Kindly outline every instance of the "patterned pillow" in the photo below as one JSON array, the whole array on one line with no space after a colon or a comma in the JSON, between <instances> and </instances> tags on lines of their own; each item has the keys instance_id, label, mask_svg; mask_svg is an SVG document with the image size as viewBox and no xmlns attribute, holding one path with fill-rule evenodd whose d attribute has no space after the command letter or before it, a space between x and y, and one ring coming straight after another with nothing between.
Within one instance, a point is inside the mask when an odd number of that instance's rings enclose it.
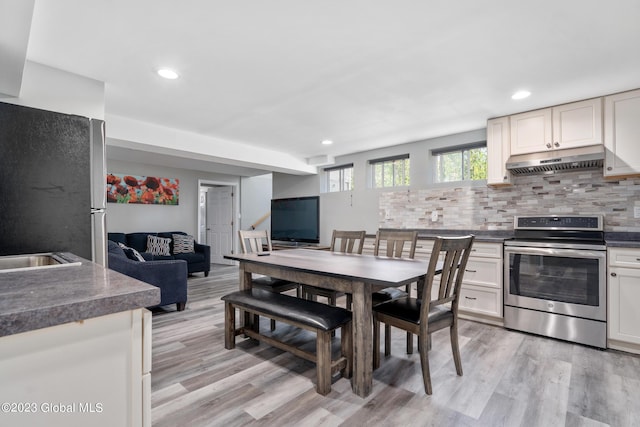
<instances>
[{"instance_id":1,"label":"patterned pillow","mask_svg":"<svg viewBox=\"0 0 640 427\"><path fill-rule=\"evenodd\" d=\"M170 256L170 246L171 238L164 238L151 235L147 235L147 246L146 251L156 256Z\"/></svg>"},{"instance_id":2,"label":"patterned pillow","mask_svg":"<svg viewBox=\"0 0 640 427\"><path fill-rule=\"evenodd\" d=\"M127 257L128 258L135 261L145 262L145 260L140 253L136 250L127 246L119 241L118 245L122 248L124 252Z\"/></svg>"},{"instance_id":3,"label":"patterned pillow","mask_svg":"<svg viewBox=\"0 0 640 427\"><path fill-rule=\"evenodd\" d=\"M184 253L194 253L194 237L189 235L173 234L173 254Z\"/></svg>"}]
</instances>

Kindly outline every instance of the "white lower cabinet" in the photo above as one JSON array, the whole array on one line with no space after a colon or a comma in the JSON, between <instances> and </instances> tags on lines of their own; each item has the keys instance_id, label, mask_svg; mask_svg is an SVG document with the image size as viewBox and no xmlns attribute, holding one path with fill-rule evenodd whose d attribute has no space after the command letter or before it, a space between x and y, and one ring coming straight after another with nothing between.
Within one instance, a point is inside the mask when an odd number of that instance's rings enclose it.
<instances>
[{"instance_id":1,"label":"white lower cabinet","mask_svg":"<svg viewBox=\"0 0 640 427\"><path fill-rule=\"evenodd\" d=\"M608 254L609 258L608 277L608 347L640 354L640 311L637 304L640 300L640 249L618 248L610 248Z\"/></svg>"},{"instance_id":2,"label":"white lower cabinet","mask_svg":"<svg viewBox=\"0 0 640 427\"><path fill-rule=\"evenodd\" d=\"M477 286L469 284L464 284L461 293L459 305L459 310L460 310L472 313L476 313L494 317L500 317L502 312L502 294L498 289L482 286Z\"/></svg>"},{"instance_id":3,"label":"white lower cabinet","mask_svg":"<svg viewBox=\"0 0 640 427\"><path fill-rule=\"evenodd\" d=\"M459 304L459 311L460 317L495 324L502 325L503 321L502 260L502 243L475 242L464 275ZM439 282L435 280L432 290L432 299L437 297Z\"/></svg>"},{"instance_id":4,"label":"white lower cabinet","mask_svg":"<svg viewBox=\"0 0 640 427\"><path fill-rule=\"evenodd\" d=\"M8 336L0 338L0 401L4 406L0 417L2 425L27 426L150 426L151 315L146 309L136 309L85 320Z\"/></svg>"}]
</instances>

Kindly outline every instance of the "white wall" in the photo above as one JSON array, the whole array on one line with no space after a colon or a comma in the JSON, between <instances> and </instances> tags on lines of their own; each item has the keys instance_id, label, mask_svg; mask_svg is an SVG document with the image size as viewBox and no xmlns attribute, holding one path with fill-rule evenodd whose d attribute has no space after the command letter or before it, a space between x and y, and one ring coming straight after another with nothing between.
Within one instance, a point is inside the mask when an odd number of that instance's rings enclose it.
<instances>
[{"instance_id":1,"label":"white wall","mask_svg":"<svg viewBox=\"0 0 640 427\"><path fill-rule=\"evenodd\" d=\"M266 174L252 177L245 177L241 178L240 193L240 206L241 212L240 229L245 230L250 229L250 227L265 215L270 212L270 201L272 197L272 174ZM259 230L270 229L270 219L268 216L264 221L255 227Z\"/></svg>"},{"instance_id":2,"label":"white wall","mask_svg":"<svg viewBox=\"0 0 640 427\"><path fill-rule=\"evenodd\" d=\"M478 130L415 142L337 157L334 165L354 163L354 190L347 192L319 193L324 186L325 173L304 177L282 174L274 174L273 187L274 198L304 196L320 194L320 226L321 244L329 244L333 229L365 230L373 235L379 227L380 218L379 195L390 190L372 189L368 160L409 153L411 161L410 179L411 185L405 190L412 191L419 189L438 187L433 182L433 174L430 168L431 158L430 152L434 149L467 144L486 140L486 128Z\"/></svg>"},{"instance_id":3,"label":"white wall","mask_svg":"<svg viewBox=\"0 0 640 427\"><path fill-rule=\"evenodd\" d=\"M107 173L175 178L179 178L179 206L132 204L107 203L107 232L141 232L152 231L156 232L169 231L183 231L194 236L198 236L198 204L199 187L198 180L214 181L220 184L239 185L239 177L233 176L160 166L151 165L107 159Z\"/></svg>"}]
</instances>

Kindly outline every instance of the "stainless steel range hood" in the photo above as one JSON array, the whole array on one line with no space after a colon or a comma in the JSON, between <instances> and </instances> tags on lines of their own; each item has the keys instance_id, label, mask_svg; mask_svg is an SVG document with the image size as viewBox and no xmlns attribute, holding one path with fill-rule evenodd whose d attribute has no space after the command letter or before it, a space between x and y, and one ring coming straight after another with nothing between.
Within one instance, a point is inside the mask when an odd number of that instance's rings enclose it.
<instances>
[{"instance_id":1,"label":"stainless steel range hood","mask_svg":"<svg viewBox=\"0 0 640 427\"><path fill-rule=\"evenodd\" d=\"M564 149L535 153L511 156L507 161L505 168L515 175L524 175L539 174L569 171L602 168L604 161L604 149L603 145L596 145L592 146L570 149Z\"/></svg>"}]
</instances>

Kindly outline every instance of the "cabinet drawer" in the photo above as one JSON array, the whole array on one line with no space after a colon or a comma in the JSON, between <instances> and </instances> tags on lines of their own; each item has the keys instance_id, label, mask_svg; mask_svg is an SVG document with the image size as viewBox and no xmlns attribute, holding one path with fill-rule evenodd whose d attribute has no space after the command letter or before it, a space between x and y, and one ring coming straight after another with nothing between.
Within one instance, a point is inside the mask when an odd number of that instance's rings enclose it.
<instances>
[{"instance_id":1,"label":"cabinet drawer","mask_svg":"<svg viewBox=\"0 0 640 427\"><path fill-rule=\"evenodd\" d=\"M636 268L640 268L640 249L618 248L610 248L609 251L609 265L613 267L621 267Z\"/></svg>"},{"instance_id":2,"label":"cabinet drawer","mask_svg":"<svg viewBox=\"0 0 640 427\"><path fill-rule=\"evenodd\" d=\"M469 258L465 271L463 281L464 284L472 284L486 286L496 288L500 288L502 271L500 259L482 258Z\"/></svg>"},{"instance_id":3,"label":"cabinet drawer","mask_svg":"<svg viewBox=\"0 0 640 427\"><path fill-rule=\"evenodd\" d=\"M483 257L502 258L502 244L496 243L474 242L471 251L471 257Z\"/></svg>"},{"instance_id":4,"label":"cabinet drawer","mask_svg":"<svg viewBox=\"0 0 640 427\"><path fill-rule=\"evenodd\" d=\"M498 289L474 286L465 284L462 288L460 298L459 309L470 312L474 312L497 317L502 317L502 292Z\"/></svg>"}]
</instances>

